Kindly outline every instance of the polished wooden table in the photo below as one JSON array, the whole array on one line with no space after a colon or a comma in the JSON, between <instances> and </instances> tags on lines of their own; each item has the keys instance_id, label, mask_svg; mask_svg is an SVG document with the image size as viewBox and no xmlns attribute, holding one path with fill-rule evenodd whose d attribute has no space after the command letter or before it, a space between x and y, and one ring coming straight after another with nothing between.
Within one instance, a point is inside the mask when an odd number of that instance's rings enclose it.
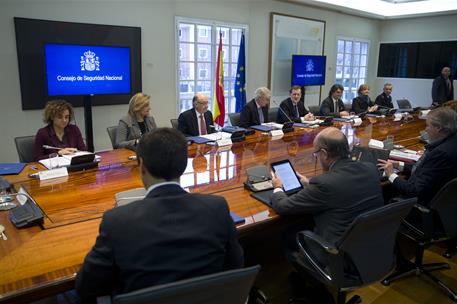
<instances>
[{"instance_id":1,"label":"polished wooden table","mask_svg":"<svg viewBox=\"0 0 457 304\"><path fill-rule=\"evenodd\" d=\"M44 168L36 163L29 164L19 175L6 177L17 188L22 185L46 213L46 217L43 226L17 229L9 222L8 212L0 211L0 224L6 227L7 241L0 240L0 302L22 302L40 298L73 288L75 274L78 270L85 256L95 242L101 217L104 211L114 207L114 195L118 192L142 186L136 161L129 161L127 157L135 154L131 150L121 149L97 153L103 157L98 168L80 172L70 173L68 177L44 181L29 178L28 175ZM227 149L204 145L190 145L188 152L188 165L180 181L182 187L191 192L200 192L221 195L226 198L232 211L245 218L245 223L237 226L239 236L261 233L265 227L281 224L281 218L270 208L252 198L249 191L243 188L243 183L246 179L245 169L258 165L268 165L272 162L288 158L298 172L307 176L313 176L321 173L321 168L312 155L312 142L322 127L314 129L296 128L294 132L285 134L281 139L275 139L259 132L250 136L243 142L235 143ZM408 121L393 122L391 118L378 118L368 117L361 126L354 128L349 123L339 123L335 125L343 130L352 144L367 145L370 138L385 139L387 135L393 135L396 143L412 149L420 150L423 146L419 141L419 131L425 129L425 120L416 117Z\"/></svg>"}]
</instances>

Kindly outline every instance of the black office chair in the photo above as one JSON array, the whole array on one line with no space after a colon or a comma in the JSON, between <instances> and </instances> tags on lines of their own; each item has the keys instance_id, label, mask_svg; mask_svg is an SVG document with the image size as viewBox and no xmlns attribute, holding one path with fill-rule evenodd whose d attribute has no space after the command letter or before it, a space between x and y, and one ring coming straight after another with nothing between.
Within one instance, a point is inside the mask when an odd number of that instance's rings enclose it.
<instances>
[{"instance_id":1,"label":"black office chair","mask_svg":"<svg viewBox=\"0 0 457 304\"><path fill-rule=\"evenodd\" d=\"M409 100L405 99L398 99L397 102L399 109L412 109L412 106Z\"/></svg>"},{"instance_id":2,"label":"black office chair","mask_svg":"<svg viewBox=\"0 0 457 304\"><path fill-rule=\"evenodd\" d=\"M320 106L318 105L312 105L308 106L309 113L310 111L312 114L317 116L320 115Z\"/></svg>"},{"instance_id":3,"label":"black office chair","mask_svg":"<svg viewBox=\"0 0 457 304\"><path fill-rule=\"evenodd\" d=\"M277 114L278 112L278 108L276 107L274 108L269 108L268 113L268 122L276 122Z\"/></svg>"},{"instance_id":4,"label":"black office chair","mask_svg":"<svg viewBox=\"0 0 457 304\"><path fill-rule=\"evenodd\" d=\"M112 127L107 127L107 131L110 138L111 144L112 144L112 148L115 149L116 143L116 135L118 126L110 126Z\"/></svg>"},{"instance_id":5,"label":"black office chair","mask_svg":"<svg viewBox=\"0 0 457 304\"><path fill-rule=\"evenodd\" d=\"M115 296L112 300L113 304L144 304L149 303L172 304L211 304L215 303L222 304L245 304L256 276L260 269L259 265L250 267L227 271L183 280L142 289L128 293ZM107 303L111 303L109 296L97 299L99 304Z\"/></svg>"},{"instance_id":6,"label":"black office chair","mask_svg":"<svg viewBox=\"0 0 457 304\"><path fill-rule=\"evenodd\" d=\"M31 136L26 136L16 137L14 138L17 151L20 163L21 162L26 163L33 162L34 160L34 153L35 135Z\"/></svg>"},{"instance_id":7,"label":"black office chair","mask_svg":"<svg viewBox=\"0 0 457 304\"><path fill-rule=\"evenodd\" d=\"M173 119L174 118L170 119L170 120L172 127L173 128L177 130L180 128L178 128L179 124L178 119Z\"/></svg>"},{"instance_id":8,"label":"black office chair","mask_svg":"<svg viewBox=\"0 0 457 304\"><path fill-rule=\"evenodd\" d=\"M411 213L404 222L400 231L405 236L415 242L416 246L416 252L414 264L408 260L403 261L404 266L382 281L383 285L388 285L394 280L415 274L416 275L424 274L445 291L451 298L455 302L457 302L457 293L440 280L431 274L431 271L450 268L449 264L445 263L439 263L423 264L423 257L425 248L432 243L444 241L453 238L457 237L457 178L448 182L433 198L428 207L420 205L414 206Z\"/></svg>"},{"instance_id":9,"label":"black office chair","mask_svg":"<svg viewBox=\"0 0 457 304\"><path fill-rule=\"evenodd\" d=\"M232 126L239 126L240 122L240 113L229 113L228 115L230 122Z\"/></svg>"},{"instance_id":10,"label":"black office chair","mask_svg":"<svg viewBox=\"0 0 457 304\"><path fill-rule=\"evenodd\" d=\"M346 292L378 281L391 272L395 265L395 242L397 233L402 221L409 213L417 199L413 198L390 204L364 213L357 216L337 244L332 245L311 231L302 231L297 234L297 241L300 251L295 256L294 264L299 271L311 276L326 285L337 289L337 304L346 303ZM355 294L347 303L361 303L361 298ZM301 301L296 299L288 303L297 303Z\"/></svg>"}]
</instances>

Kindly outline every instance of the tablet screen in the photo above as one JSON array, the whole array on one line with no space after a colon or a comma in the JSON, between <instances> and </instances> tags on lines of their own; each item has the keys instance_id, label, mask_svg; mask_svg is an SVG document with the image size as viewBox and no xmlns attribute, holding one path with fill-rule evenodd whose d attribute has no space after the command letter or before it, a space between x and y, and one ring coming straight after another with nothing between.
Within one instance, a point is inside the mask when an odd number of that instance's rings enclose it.
<instances>
[{"instance_id":1,"label":"tablet screen","mask_svg":"<svg viewBox=\"0 0 457 304\"><path fill-rule=\"evenodd\" d=\"M272 168L275 173L281 180L283 184L284 191L289 194L296 192L303 188L289 160L282 161L271 164Z\"/></svg>"}]
</instances>

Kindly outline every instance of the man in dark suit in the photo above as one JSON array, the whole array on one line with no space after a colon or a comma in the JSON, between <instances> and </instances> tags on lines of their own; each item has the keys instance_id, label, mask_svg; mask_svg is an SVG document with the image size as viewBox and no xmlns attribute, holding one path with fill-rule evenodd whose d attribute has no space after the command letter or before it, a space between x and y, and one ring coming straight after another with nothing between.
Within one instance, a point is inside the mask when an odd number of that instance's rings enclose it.
<instances>
[{"instance_id":1,"label":"man in dark suit","mask_svg":"<svg viewBox=\"0 0 457 304\"><path fill-rule=\"evenodd\" d=\"M345 109L344 103L341 99L342 94L344 90L343 86L339 84L334 84L330 89L328 97L322 101L320 109L321 116L330 116L337 117L350 115Z\"/></svg>"},{"instance_id":2,"label":"man in dark suit","mask_svg":"<svg viewBox=\"0 0 457 304\"><path fill-rule=\"evenodd\" d=\"M380 186L378 170L374 164L366 162L355 162L349 158L350 152L346 136L338 129L330 127L320 132L313 141L314 155L319 161L324 171L322 175L309 178L298 174L304 189L293 195L288 196L283 192L281 179L273 175L274 192L272 198L272 205L274 210L281 215L312 214L315 224L315 232L329 242L335 244L358 215L366 211L380 207L384 203Z\"/></svg>"},{"instance_id":3,"label":"man in dark suit","mask_svg":"<svg viewBox=\"0 0 457 304\"><path fill-rule=\"evenodd\" d=\"M453 82L450 76L450 67L443 67L442 72L441 70L441 75L434 79L432 86L432 97L433 105L437 106L454 99L454 93Z\"/></svg>"},{"instance_id":4,"label":"man in dark suit","mask_svg":"<svg viewBox=\"0 0 457 304\"><path fill-rule=\"evenodd\" d=\"M261 87L256 89L254 94L254 98L244 106L240 114L240 127L247 128L254 125L259 125L263 123L268 122L268 108L271 96L271 93L269 89L265 87Z\"/></svg>"},{"instance_id":5,"label":"man in dark suit","mask_svg":"<svg viewBox=\"0 0 457 304\"><path fill-rule=\"evenodd\" d=\"M290 97L282 101L279 107L277 114L277 122L282 124L291 120L295 122L301 123L301 117L304 117L304 120L314 120L313 114L308 111L305 107L304 102L301 98L302 94L300 86L292 86L289 91Z\"/></svg>"},{"instance_id":6,"label":"man in dark suit","mask_svg":"<svg viewBox=\"0 0 457 304\"><path fill-rule=\"evenodd\" d=\"M391 95L393 87L392 84L388 83L385 83L383 89L383 93L382 93L376 97L375 102L377 105L381 106L381 110L383 108L394 108L392 101L392 97Z\"/></svg>"},{"instance_id":7,"label":"man in dark suit","mask_svg":"<svg viewBox=\"0 0 457 304\"><path fill-rule=\"evenodd\" d=\"M201 93L197 93L193 98L193 108L186 111L180 114L178 118L178 129L186 136L195 136L204 135L215 132L212 113L208 109L208 97Z\"/></svg>"},{"instance_id":8,"label":"man in dark suit","mask_svg":"<svg viewBox=\"0 0 457 304\"><path fill-rule=\"evenodd\" d=\"M438 108L429 112L426 119L426 128L425 130L428 135L430 143L425 146L425 151L421 158L412 166L403 164L405 163L390 160L386 161L379 160L379 166L384 169L394 189L398 195L406 197L418 197L418 203L427 205L438 191L449 181L457 177L457 113L449 108ZM401 178L394 172L394 168L404 171L406 175L411 174L407 180Z\"/></svg>"},{"instance_id":9,"label":"man in dark suit","mask_svg":"<svg viewBox=\"0 0 457 304\"><path fill-rule=\"evenodd\" d=\"M76 290L83 303L94 301L96 296L124 293L151 286L241 267L243 263L242 250L236 238L236 230L227 203L223 197L196 193L189 193L180 187L179 180L187 165L187 143L183 135L171 128L160 128L144 135L137 148L140 175L147 191L146 198L107 211L103 216L98 237L93 247L86 257L76 279Z\"/></svg>"}]
</instances>

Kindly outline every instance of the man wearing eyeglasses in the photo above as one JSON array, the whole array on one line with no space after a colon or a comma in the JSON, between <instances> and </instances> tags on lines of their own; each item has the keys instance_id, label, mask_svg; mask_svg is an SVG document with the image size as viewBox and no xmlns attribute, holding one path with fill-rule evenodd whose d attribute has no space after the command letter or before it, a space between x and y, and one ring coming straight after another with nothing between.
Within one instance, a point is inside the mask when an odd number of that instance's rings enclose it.
<instances>
[{"instance_id":1,"label":"man wearing eyeglasses","mask_svg":"<svg viewBox=\"0 0 457 304\"><path fill-rule=\"evenodd\" d=\"M384 204L379 178L378 170L374 164L365 162L357 162L350 159L349 147L346 136L337 128L329 127L320 132L315 138L313 144L313 153L319 162L324 172L322 175L309 178L298 174L304 189L295 194L288 196L283 192L281 179L273 174L273 180L274 192L271 200L273 208L278 214L283 215L312 214L315 224L315 233L321 236L330 243L335 244L358 215L364 212L380 207ZM291 236L290 246L292 250L296 249L295 234Z\"/></svg>"},{"instance_id":2,"label":"man wearing eyeglasses","mask_svg":"<svg viewBox=\"0 0 457 304\"><path fill-rule=\"evenodd\" d=\"M195 136L204 135L215 132L212 113L208 109L208 97L202 93L197 93L193 98L193 108L186 111L180 114L178 120L178 129L186 136Z\"/></svg>"}]
</instances>

